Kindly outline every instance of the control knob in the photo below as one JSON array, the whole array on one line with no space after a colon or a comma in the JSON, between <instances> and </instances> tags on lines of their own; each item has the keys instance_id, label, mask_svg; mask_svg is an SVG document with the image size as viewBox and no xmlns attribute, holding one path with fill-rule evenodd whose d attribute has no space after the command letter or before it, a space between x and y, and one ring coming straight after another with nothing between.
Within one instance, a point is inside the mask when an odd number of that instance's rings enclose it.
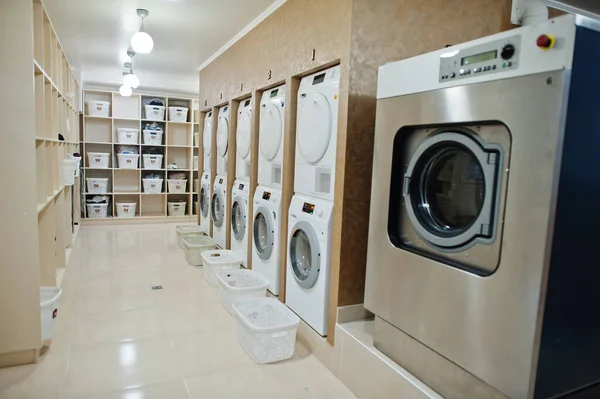
<instances>
[{"instance_id":1,"label":"control knob","mask_svg":"<svg viewBox=\"0 0 600 399\"><path fill-rule=\"evenodd\" d=\"M501 58L505 60L509 60L510 59L514 56L515 52L515 48L512 44L508 44L504 46L501 52Z\"/></svg>"}]
</instances>

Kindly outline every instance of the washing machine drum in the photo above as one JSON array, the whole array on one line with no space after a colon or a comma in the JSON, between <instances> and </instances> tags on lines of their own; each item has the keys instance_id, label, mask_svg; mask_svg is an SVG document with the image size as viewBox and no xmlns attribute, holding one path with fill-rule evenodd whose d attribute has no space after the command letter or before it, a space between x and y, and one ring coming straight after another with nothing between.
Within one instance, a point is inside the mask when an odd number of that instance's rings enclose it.
<instances>
[{"instance_id":1,"label":"washing machine drum","mask_svg":"<svg viewBox=\"0 0 600 399\"><path fill-rule=\"evenodd\" d=\"M259 147L262 154L269 161L273 160L278 153L281 145L283 133L282 124L282 117L280 108L275 102L270 102L261 105L260 122Z\"/></svg>"},{"instance_id":2,"label":"washing machine drum","mask_svg":"<svg viewBox=\"0 0 600 399\"><path fill-rule=\"evenodd\" d=\"M229 123L228 118L224 117L219 117L217 132L217 149L219 157L223 157L227 154L228 146L228 137Z\"/></svg>"},{"instance_id":3,"label":"washing machine drum","mask_svg":"<svg viewBox=\"0 0 600 399\"><path fill-rule=\"evenodd\" d=\"M245 201L240 196L236 196L233 201L231 219L231 223L234 237L238 241L242 241L245 235L246 229L246 210Z\"/></svg>"},{"instance_id":4,"label":"washing machine drum","mask_svg":"<svg viewBox=\"0 0 600 399\"><path fill-rule=\"evenodd\" d=\"M275 234L274 225L274 219L273 212L261 205L256 211L253 224L253 239L255 248L259 257L264 260L269 259L273 251Z\"/></svg>"},{"instance_id":5,"label":"washing machine drum","mask_svg":"<svg viewBox=\"0 0 600 399\"><path fill-rule=\"evenodd\" d=\"M478 237L487 238L492 236L496 223L495 210L499 188L499 170L501 163L501 155L500 151L487 149L475 137L458 132L444 132L426 138L413 154L404 175L403 190L404 205L411 223L419 235L435 246L448 249L464 247Z\"/></svg>"},{"instance_id":6,"label":"washing machine drum","mask_svg":"<svg viewBox=\"0 0 600 399\"><path fill-rule=\"evenodd\" d=\"M210 120L206 120L204 126L203 138L204 154L206 156L210 156L211 152L212 140L212 124Z\"/></svg>"},{"instance_id":7,"label":"washing machine drum","mask_svg":"<svg viewBox=\"0 0 600 399\"><path fill-rule=\"evenodd\" d=\"M242 111L241 110L239 115L238 122L236 138L237 146L237 152L239 156L243 159L247 157L250 151L251 145L251 115L250 110L246 109Z\"/></svg>"},{"instance_id":8,"label":"washing machine drum","mask_svg":"<svg viewBox=\"0 0 600 399\"><path fill-rule=\"evenodd\" d=\"M296 281L303 289L311 289L317 282L319 277L321 261L320 245L313 227L308 223L304 221L299 221L294 225L290 239L289 246L291 270Z\"/></svg>"},{"instance_id":9,"label":"washing machine drum","mask_svg":"<svg viewBox=\"0 0 600 399\"><path fill-rule=\"evenodd\" d=\"M202 186L200 194L200 208L202 217L206 217L208 216L209 206L209 202L210 202L208 189L206 186Z\"/></svg>"},{"instance_id":10,"label":"washing machine drum","mask_svg":"<svg viewBox=\"0 0 600 399\"><path fill-rule=\"evenodd\" d=\"M215 190L215 193L213 195L211 205L211 215L213 223L217 228L223 226L225 217L225 202L224 193L220 190Z\"/></svg>"},{"instance_id":11,"label":"washing machine drum","mask_svg":"<svg viewBox=\"0 0 600 399\"><path fill-rule=\"evenodd\" d=\"M304 159L310 163L315 163L319 161L327 151L332 133L332 116L331 107L328 100L324 94L317 92L308 95L303 99L298 111L297 136L297 142L298 148Z\"/></svg>"}]
</instances>

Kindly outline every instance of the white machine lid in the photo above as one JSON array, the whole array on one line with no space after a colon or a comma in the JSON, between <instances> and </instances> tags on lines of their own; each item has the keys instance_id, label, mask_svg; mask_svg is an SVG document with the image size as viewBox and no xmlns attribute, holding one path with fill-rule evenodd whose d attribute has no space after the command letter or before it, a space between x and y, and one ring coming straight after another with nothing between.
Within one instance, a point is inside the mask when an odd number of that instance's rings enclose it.
<instances>
[{"instance_id":1,"label":"white machine lid","mask_svg":"<svg viewBox=\"0 0 600 399\"><path fill-rule=\"evenodd\" d=\"M329 102L324 94L317 92L311 94L304 100L298 113L297 140L298 147L304 159L310 163L316 163L321 159L327 150L331 136L332 122L332 114Z\"/></svg>"},{"instance_id":2,"label":"white machine lid","mask_svg":"<svg viewBox=\"0 0 600 399\"><path fill-rule=\"evenodd\" d=\"M212 123L211 121L207 119L204 125L203 140L204 152L205 156L209 156L211 153L212 137L211 139L212 133Z\"/></svg>"},{"instance_id":3,"label":"white machine lid","mask_svg":"<svg viewBox=\"0 0 600 399\"><path fill-rule=\"evenodd\" d=\"M220 116L218 121L217 138L217 147L218 153L220 157L224 157L226 155L228 147L228 131L229 129L228 118Z\"/></svg>"},{"instance_id":4,"label":"white machine lid","mask_svg":"<svg viewBox=\"0 0 600 399\"><path fill-rule=\"evenodd\" d=\"M237 143L237 152L241 158L246 158L250 152L251 142L251 113L250 109L246 108L239 112L236 141Z\"/></svg>"},{"instance_id":5,"label":"white machine lid","mask_svg":"<svg viewBox=\"0 0 600 399\"><path fill-rule=\"evenodd\" d=\"M274 102L269 102L264 109L261 110L260 119L260 134L259 141L261 153L268 160L272 160L277 155L282 139L283 132L282 129L282 116L279 108Z\"/></svg>"}]
</instances>

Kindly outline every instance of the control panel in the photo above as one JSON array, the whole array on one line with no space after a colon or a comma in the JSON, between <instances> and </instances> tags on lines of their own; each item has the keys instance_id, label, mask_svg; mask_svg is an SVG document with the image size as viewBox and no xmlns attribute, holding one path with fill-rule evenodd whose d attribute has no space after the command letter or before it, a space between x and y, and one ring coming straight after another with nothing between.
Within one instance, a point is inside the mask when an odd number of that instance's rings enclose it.
<instances>
[{"instance_id":1,"label":"control panel","mask_svg":"<svg viewBox=\"0 0 600 399\"><path fill-rule=\"evenodd\" d=\"M506 38L483 44L459 50L453 50L449 48L447 53L442 54L440 58L439 78L439 82L445 82L482 75L498 73L508 70L513 70L519 68L519 56L521 45L521 35L515 35Z\"/></svg>"}]
</instances>

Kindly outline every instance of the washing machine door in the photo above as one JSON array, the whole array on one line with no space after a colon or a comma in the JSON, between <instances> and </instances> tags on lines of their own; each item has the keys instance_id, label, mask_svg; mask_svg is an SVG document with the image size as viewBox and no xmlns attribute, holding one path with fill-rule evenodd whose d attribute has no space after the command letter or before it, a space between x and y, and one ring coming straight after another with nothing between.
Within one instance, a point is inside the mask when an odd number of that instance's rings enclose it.
<instances>
[{"instance_id":1,"label":"washing machine door","mask_svg":"<svg viewBox=\"0 0 600 399\"><path fill-rule=\"evenodd\" d=\"M242 241L245 235L246 229L246 217L247 217L245 201L241 196L236 196L233 201L232 207L231 222L233 234L237 241Z\"/></svg>"},{"instance_id":2,"label":"washing machine door","mask_svg":"<svg viewBox=\"0 0 600 399\"><path fill-rule=\"evenodd\" d=\"M282 125L282 116L280 108L278 104L270 101L270 102L261 105L260 124L259 146L262 155L269 161L275 158L279 150L281 143L283 134Z\"/></svg>"},{"instance_id":3,"label":"washing machine door","mask_svg":"<svg viewBox=\"0 0 600 399\"><path fill-rule=\"evenodd\" d=\"M208 216L210 197L209 199L209 194L208 189L206 186L202 186L200 194L200 208L202 217L206 218Z\"/></svg>"},{"instance_id":4,"label":"washing machine door","mask_svg":"<svg viewBox=\"0 0 600 399\"><path fill-rule=\"evenodd\" d=\"M315 163L319 161L327 151L332 133L332 116L331 107L328 100L325 95L319 92L306 94L307 98L301 99L301 104L298 112L297 127L297 142L298 148L304 159L310 163Z\"/></svg>"},{"instance_id":5,"label":"washing machine door","mask_svg":"<svg viewBox=\"0 0 600 399\"><path fill-rule=\"evenodd\" d=\"M211 205L211 216L213 223L217 228L223 226L225 217L225 201L224 194L222 190L215 190L215 193L213 195Z\"/></svg>"},{"instance_id":6,"label":"washing machine door","mask_svg":"<svg viewBox=\"0 0 600 399\"><path fill-rule=\"evenodd\" d=\"M311 289L317 282L320 274L321 256L320 245L314 228L307 221L298 221L293 227L289 242L290 266L296 282L304 289Z\"/></svg>"},{"instance_id":7,"label":"washing machine door","mask_svg":"<svg viewBox=\"0 0 600 399\"><path fill-rule=\"evenodd\" d=\"M228 135L229 127L228 118L221 116L218 121L217 136L217 149L219 157L223 157L227 154L228 144Z\"/></svg>"},{"instance_id":8,"label":"washing machine door","mask_svg":"<svg viewBox=\"0 0 600 399\"><path fill-rule=\"evenodd\" d=\"M253 239L255 248L259 257L264 260L269 259L272 253L274 244L274 233L275 235L274 226L274 213L264 206L259 206L255 214L253 225Z\"/></svg>"},{"instance_id":9,"label":"washing machine door","mask_svg":"<svg viewBox=\"0 0 600 399\"><path fill-rule=\"evenodd\" d=\"M212 122L208 119L206 120L205 120L203 136L203 142L204 152L205 156L210 156L211 152L212 140Z\"/></svg>"},{"instance_id":10,"label":"washing machine door","mask_svg":"<svg viewBox=\"0 0 600 399\"><path fill-rule=\"evenodd\" d=\"M245 108L239 112L236 140L237 144L237 152L239 156L243 159L247 157L250 151L251 145L251 112L249 108Z\"/></svg>"},{"instance_id":11,"label":"washing machine door","mask_svg":"<svg viewBox=\"0 0 600 399\"><path fill-rule=\"evenodd\" d=\"M404 176L403 189L404 205L411 223L419 235L429 243L439 248L453 250L467 246L477 238L489 239L496 229L499 186L499 170L502 163L502 153L496 149L488 148L473 135L448 130L428 137L421 143L413 153Z\"/></svg>"}]
</instances>

